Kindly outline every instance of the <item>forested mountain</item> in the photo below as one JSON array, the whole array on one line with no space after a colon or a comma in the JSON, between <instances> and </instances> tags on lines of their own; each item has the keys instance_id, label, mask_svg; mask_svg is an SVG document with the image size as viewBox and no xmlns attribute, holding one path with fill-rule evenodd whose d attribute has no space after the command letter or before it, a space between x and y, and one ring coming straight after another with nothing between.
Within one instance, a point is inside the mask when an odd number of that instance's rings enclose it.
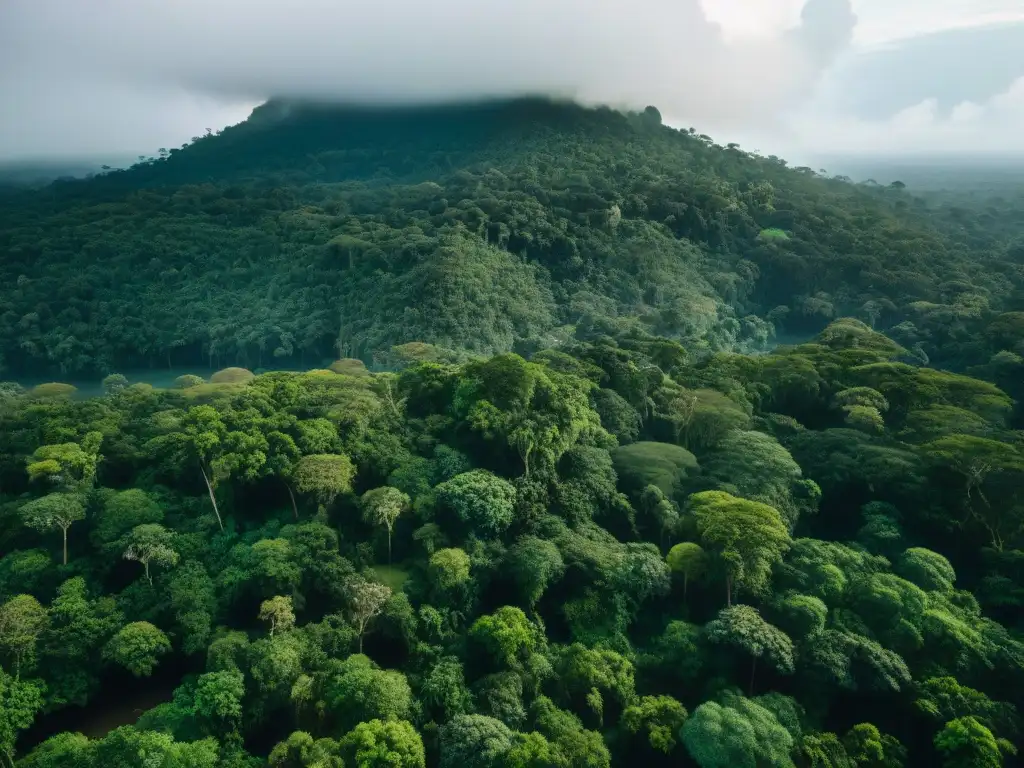
<instances>
[{"instance_id":1,"label":"forested mountain","mask_svg":"<svg viewBox=\"0 0 1024 768\"><path fill-rule=\"evenodd\" d=\"M129 169L1 199L3 347L9 377L48 371L57 381L32 387L0 383L0 767L28 768L850 768L1019 766L1024 692L1024 193L914 195L901 184L855 184L664 127L654 109L631 115L539 101L388 112L267 104L245 123ZM182 375L168 389L132 383L117 369L146 365L237 364L208 377ZM104 372L103 396L83 398L61 377Z\"/></svg>"},{"instance_id":2,"label":"forested mountain","mask_svg":"<svg viewBox=\"0 0 1024 768\"><path fill-rule=\"evenodd\" d=\"M311 364L345 355L369 362L395 344L417 341L481 353L531 351L580 334L637 332L667 336L694 350L761 349L775 332L807 337L838 316L856 316L879 328L896 327L899 341L927 359L941 351L960 367L988 360L966 340L1001 310L1020 307L1024 255L1014 241L1024 223L1018 213L1014 231L993 238L980 210L955 219L896 187L857 186L713 143L710 138L664 127L655 109L636 116L529 99L434 109L377 111L268 103L245 122L120 172L6 197L0 210L0 353L7 370L23 374L94 374L150 365L244 365L254 368Z\"/></svg>"}]
</instances>

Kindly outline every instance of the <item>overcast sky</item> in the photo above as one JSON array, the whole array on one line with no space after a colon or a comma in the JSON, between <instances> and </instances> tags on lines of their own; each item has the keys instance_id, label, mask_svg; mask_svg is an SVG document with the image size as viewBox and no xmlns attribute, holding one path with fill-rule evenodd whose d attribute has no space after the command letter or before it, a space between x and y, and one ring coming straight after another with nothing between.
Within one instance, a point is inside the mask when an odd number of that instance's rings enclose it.
<instances>
[{"instance_id":1,"label":"overcast sky","mask_svg":"<svg viewBox=\"0 0 1024 768\"><path fill-rule=\"evenodd\" d=\"M544 92L625 107L657 105L670 122L794 159L813 154L971 152L1024 153L1024 2L1020 0L485 0L276 0L0 0L0 159L148 153L244 119L255 104L270 96L314 97L391 103Z\"/></svg>"}]
</instances>

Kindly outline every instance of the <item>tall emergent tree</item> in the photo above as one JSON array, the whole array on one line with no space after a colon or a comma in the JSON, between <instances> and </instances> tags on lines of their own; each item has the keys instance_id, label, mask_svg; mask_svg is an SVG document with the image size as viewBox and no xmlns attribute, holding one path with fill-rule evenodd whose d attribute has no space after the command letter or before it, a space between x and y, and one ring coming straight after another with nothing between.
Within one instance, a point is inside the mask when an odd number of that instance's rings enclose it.
<instances>
[{"instance_id":1,"label":"tall emergent tree","mask_svg":"<svg viewBox=\"0 0 1024 768\"><path fill-rule=\"evenodd\" d=\"M41 532L58 529L62 530L63 548L63 564L67 566L68 560L67 533L72 524L85 518L85 509L80 497L70 493L52 493L44 497L27 502L21 509L20 514L25 525Z\"/></svg>"},{"instance_id":2,"label":"tall emergent tree","mask_svg":"<svg viewBox=\"0 0 1024 768\"><path fill-rule=\"evenodd\" d=\"M409 508L411 502L409 496L396 488L386 486L365 492L361 500L364 520L368 523L376 525L382 525L387 529L388 552L388 564L392 562L392 534L394 525L400 515Z\"/></svg>"},{"instance_id":3,"label":"tall emergent tree","mask_svg":"<svg viewBox=\"0 0 1024 768\"><path fill-rule=\"evenodd\" d=\"M42 446L36 449L27 462L27 469L30 480L45 480L60 490L73 493L81 493L91 488L95 481L97 469L102 457L99 452L103 437L100 432L88 432L80 443L65 443Z\"/></svg>"},{"instance_id":4,"label":"tall emergent tree","mask_svg":"<svg viewBox=\"0 0 1024 768\"><path fill-rule=\"evenodd\" d=\"M359 577L351 577L345 584L349 602L351 619L358 637L359 654L362 654L364 636L371 621L383 612L384 607L391 595L391 589L385 585L365 580Z\"/></svg>"},{"instance_id":5,"label":"tall emergent tree","mask_svg":"<svg viewBox=\"0 0 1024 768\"><path fill-rule=\"evenodd\" d=\"M23 661L34 654L36 644L48 623L47 611L34 596L22 594L15 596L0 606L0 650L12 659L16 679L19 679Z\"/></svg>"},{"instance_id":6,"label":"tall emergent tree","mask_svg":"<svg viewBox=\"0 0 1024 768\"><path fill-rule=\"evenodd\" d=\"M355 468L350 459L342 454L317 454L301 457L294 468L294 480L297 490L301 493L311 495L317 503L320 514L324 514L328 508L339 495L351 491Z\"/></svg>"},{"instance_id":7,"label":"tall emergent tree","mask_svg":"<svg viewBox=\"0 0 1024 768\"><path fill-rule=\"evenodd\" d=\"M124 559L138 562L143 565L145 577L151 586L153 582L150 569L150 563L168 567L178 564L179 556L172 546L174 535L160 524L153 523L136 526L126 537L126 547L123 553Z\"/></svg>"},{"instance_id":8,"label":"tall emergent tree","mask_svg":"<svg viewBox=\"0 0 1024 768\"><path fill-rule=\"evenodd\" d=\"M278 630L285 631L295 626L295 618L292 597L276 596L261 603L259 614L260 620L270 622L270 638Z\"/></svg>"},{"instance_id":9,"label":"tall emergent tree","mask_svg":"<svg viewBox=\"0 0 1024 768\"><path fill-rule=\"evenodd\" d=\"M740 588L756 594L767 589L773 566L789 548L791 540L786 525L778 511L769 505L736 497L722 491L707 491L695 494L689 500L690 509L695 517L699 534L707 549L714 554L725 577L727 597L727 605L732 605L733 589Z\"/></svg>"}]
</instances>

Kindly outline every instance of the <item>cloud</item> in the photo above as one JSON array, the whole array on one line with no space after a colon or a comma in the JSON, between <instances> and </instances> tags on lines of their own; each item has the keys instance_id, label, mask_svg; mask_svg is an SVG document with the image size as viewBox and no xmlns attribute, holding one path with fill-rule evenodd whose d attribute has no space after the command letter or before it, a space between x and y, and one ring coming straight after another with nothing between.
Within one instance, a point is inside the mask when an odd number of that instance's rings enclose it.
<instances>
[{"instance_id":1,"label":"cloud","mask_svg":"<svg viewBox=\"0 0 1024 768\"><path fill-rule=\"evenodd\" d=\"M791 114L785 119L787 142L796 154L829 154L840 148L847 154L872 155L935 155L939 154L1024 155L1024 75L1005 90L984 101L964 100L946 111L935 98L924 99L885 118L867 119L853 117L848 114L820 112L812 105Z\"/></svg>"},{"instance_id":2,"label":"cloud","mask_svg":"<svg viewBox=\"0 0 1024 768\"><path fill-rule=\"evenodd\" d=\"M1024 76L1024 22L989 26L978 26L924 35L857 53L842 55L823 79L819 91L831 108L848 111L863 117L883 118L930 98L937 99L939 110L945 114L964 101L986 101L1007 90L1017 78Z\"/></svg>"},{"instance_id":3,"label":"cloud","mask_svg":"<svg viewBox=\"0 0 1024 768\"><path fill-rule=\"evenodd\" d=\"M375 0L366 4L336 0L92 0L75 4L60 0L2 0L0 8L0 155L118 147L117 141L173 143L163 135L182 131L185 114L196 111L203 98L217 100L228 113L273 95L377 103L420 103L479 97L548 94L629 107L656 104L667 115L708 130L768 119L783 107L800 103L829 64L850 42L856 22L849 0L807 0L797 26L742 41L731 40L705 13L699 0L522 0L498 2L475 0ZM164 131L148 123L166 121Z\"/></svg>"},{"instance_id":4,"label":"cloud","mask_svg":"<svg viewBox=\"0 0 1024 768\"><path fill-rule=\"evenodd\" d=\"M915 37L921 37L940 32L1007 24L1024 21L1024 11L1019 0L897 0L854 0L854 9L863 20L856 29L855 42L859 45L872 45Z\"/></svg>"}]
</instances>

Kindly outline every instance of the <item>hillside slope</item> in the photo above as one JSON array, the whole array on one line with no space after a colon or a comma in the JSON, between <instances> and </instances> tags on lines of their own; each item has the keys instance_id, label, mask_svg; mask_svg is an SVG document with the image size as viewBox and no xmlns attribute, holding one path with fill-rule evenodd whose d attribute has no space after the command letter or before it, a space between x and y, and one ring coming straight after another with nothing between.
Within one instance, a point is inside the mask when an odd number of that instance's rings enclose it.
<instances>
[{"instance_id":1,"label":"hillside slope","mask_svg":"<svg viewBox=\"0 0 1024 768\"><path fill-rule=\"evenodd\" d=\"M664 127L654 109L634 116L532 99L431 109L378 111L269 103L246 122L126 170L7 197L0 213L0 351L7 374L97 373L149 364L270 366L348 356L367 360L396 344L419 340L474 353L537 349L571 336L656 334L680 340L690 351L763 348L775 331L808 336L837 316L854 315L895 332L901 342L925 356L956 347L959 366L987 362L949 343L955 335L1021 303L1024 264L1008 243L970 237L900 189L857 186L715 144L709 138Z\"/></svg>"}]
</instances>

